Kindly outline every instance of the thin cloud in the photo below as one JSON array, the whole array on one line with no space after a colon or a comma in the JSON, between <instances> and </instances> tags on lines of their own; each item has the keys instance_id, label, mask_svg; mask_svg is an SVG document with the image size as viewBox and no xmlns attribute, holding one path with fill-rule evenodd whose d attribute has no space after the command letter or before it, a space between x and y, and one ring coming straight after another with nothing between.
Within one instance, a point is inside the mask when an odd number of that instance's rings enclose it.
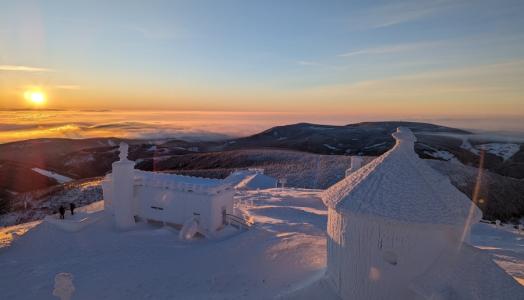
<instances>
[{"instance_id":1,"label":"thin cloud","mask_svg":"<svg viewBox=\"0 0 524 300\"><path fill-rule=\"evenodd\" d=\"M419 43L410 43L393 45L378 47L364 49L352 51L344 53L337 55L340 57L349 57L361 55L387 54L392 53L397 53L420 50L424 48L433 47L442 43L438 42L421 42Z\"/></svg>"},{"instance_id":2,"label":"thin cloud","mask_svg":"<svg viewBox=\"0 0 524 300\"><path fill-rule=\"evenodd\" d=\"M349 24L352 29L373 29L387 27L409 22L415 21L435 15L458 5L462 5L459 1L441 0L437 1L431 0L410 0L401 2L381 4L359 12L351 17Z\"/></svg>"},{"instance_id":3,"label":"thin cloud","mask_svg":"<svg viewBox=\"0 0 524 300\"><path fill-rule=\"evenodd\" d=\"M299 61L296 63L302 66L310 66L327 67L332 67L329 65L313 61Z\"/></svg>"},{"instance_id":4,"label":"thin cloud","mask_svg":"<svg viewBox=\"0 0 524 300\"><path fill-rule=\"evenodd\" d=\"M0 71L6 71L25 72L52 72L53 70L48 68L32 67L28 66L14 65L0 65Z\"/></svg>"},{"instance_id":5,"label":"thin cloud","mask_svg":"<svg viewBox=\"0 0 524 300\"><path fill-rule=\"evenodd\" d=\"M355 99L360 99L403 100L418 101L425 98L438 100L449 99L458 96L463 100L472 101L483 100L490 105L494 103L491 99L502 98L496 103L509 102L515 102L521 98L523 89L520 84L524 78L524 60L509 61L509 62L434 71L409 74L374 80L367 80L349 84L326 85L308 89L301 91L305 95L329 95L346 99L351 95ZM524 107L520 105L521 113Z\"/></svg>"},{"instance_id":6,"label":"thin cloud","mask_svg":"<svg viewBox=\"0 0 524 300\"><path fill-rule=\"evenodd\" d=\"M78 85L55 85L54 87L57 89L72 90L77 90L82 88Z\"/></svg>"},{"instance_id":7,"label":"thin cloud","mask_svg":"<svg viewBox=\"0 0 524 300\"><path fill-rule=\"evenodd\" d=\"M318 67L327 69L338 70L343 70L347 68L345 66L341 66L326 64L314 61L308 61L300 60L302 61L297 61L297 64L301 66Z\"/></svg>"}]
</instances>

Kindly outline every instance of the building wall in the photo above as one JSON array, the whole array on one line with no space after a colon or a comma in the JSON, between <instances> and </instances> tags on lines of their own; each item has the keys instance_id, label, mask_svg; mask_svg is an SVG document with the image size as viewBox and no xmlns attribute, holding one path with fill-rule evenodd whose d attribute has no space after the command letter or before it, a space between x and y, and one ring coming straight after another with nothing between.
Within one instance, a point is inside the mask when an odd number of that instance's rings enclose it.
<instances>
[{"instance_id":1,"label":"building wall","mask_svg":"<svg viewBox=\"0 0 524 300\"><path fill-rule=\"evenodd\" d=\"M182 225L188 220L194 217L196 212L199 216L200 228L206 232L211 233L222 227L224 222L223 217L223 209L229 214L233 214L233 204L234 188L221 189L209 192L194 185L195 189L179 189L176 184L172 184L158 180L153 180L157 178L165 180L170 178L164 174L158 176L149 174L151 181L145 182L137 177L133 178L133 188L132 195L125 206L126 210L130 206L133 215L145 219L178 224ZM102 184L106 210L113 214L116 208L114 204L114 195L116 194L113 176L106 176Z\"/></svg>"},{"instance_id":2,"label":"building wall","mask_svg":"<svg viewBox=\"0 0 524 300\"><path fill-rule=\"evenodd\" d=\"M225 206L228 213L232 212L233 199L232 194L228 193L215 194L214 195L203 193L173 190L158 187L144 186L135 186L135 192L133 200L135 210L135 214L143 218L148 219L179 224L183 224L197 214L199 214L200 227L208 232L212 232L221 227L222 223L222 212L221 207Z\"/></svg>"},{"instance_id":3,"label":"building wall","mask_svg":"<svg viewBox=\"0 0 524 300\"><path fill-rule=\"evenodd\" d=\"M224 208L227 214L234 214L233 207L234 203L233 198L235 192L233 188L228 189L230 190L225 190L218 194L214 196L213 200L211 204L213 213L210 220L211 228L216 229L223 227L224 223L222 210L223 211Z\"/></svg>"},{"instance_id":4,"label":"building wall","mask_svg":"<svg viewBox=\"0 0 524 300\"><path fill-rule=\"evenodd\" d=\"M113 189L112 196L112 204L114 208L113 212L117 227L124 229L128 229L134 226L135 222L133 212L133 208L130 203L134 193L134 162L126 160L122 160L113 163L112 166L113 170L112 177L112 183Z\"/></svg>"},{"instance_id":5,"label":"building wall","mask_svg":"<svg viewBox=\"0 0 524 300\"><path fill-rule=\"evenodd\" d=\"M107 175L101 183L102 187L104 203L104 209L107 213L108 212L112 213L113 207L113 189L111 177L110 175Z\"/></svg>"},{"instance_id":6,"label":"building wall","mask_svg":"<svg viewBox=\"0 0 524 300\"><path fill-rule=\"evenodd\" d=\"M404 224L375 217L367 217L359 215L340 213L330 208L328 212L328 264L327 275L336 288L338 294L344 299L412 299L413 295L408 287L412 280L423 273L439 256L444 249L458 249L457 233L455 229L442 227L419 226L412 224Z\"/></svg>"}]
</instances>

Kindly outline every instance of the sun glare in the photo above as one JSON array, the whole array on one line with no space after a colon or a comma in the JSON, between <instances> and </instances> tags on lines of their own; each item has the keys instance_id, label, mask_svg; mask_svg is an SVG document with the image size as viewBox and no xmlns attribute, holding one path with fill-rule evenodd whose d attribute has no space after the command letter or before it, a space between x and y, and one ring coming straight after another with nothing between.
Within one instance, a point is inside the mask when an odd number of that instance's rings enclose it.
<instances>
[{"instance_id":1,"label":"sun glare","mask_svg":"<svg viewBox=\"0 0 524 300\"><path fill-rule=\"evenodd\" d=\"M24 98L31 103L35 105L41 106L41 105L45 104L46 100L45 92L32 90L33 91L26 91L24 94Z\"/></svg>"}]
</instances>

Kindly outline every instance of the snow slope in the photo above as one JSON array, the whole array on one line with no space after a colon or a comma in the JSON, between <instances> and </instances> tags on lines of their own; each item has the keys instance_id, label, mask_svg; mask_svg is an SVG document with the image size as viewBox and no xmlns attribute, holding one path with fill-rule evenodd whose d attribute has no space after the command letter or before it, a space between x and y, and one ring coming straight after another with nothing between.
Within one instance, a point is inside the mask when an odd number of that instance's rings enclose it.
<instances>
[{"instance_id":1,"label":"snow slope","mask_svg":"<svg viewBox=\"0 0 524 300\"><path fill-rule=\"evenodd\" d=\"M201 239L183 241L178 238L179 232L169 227L163 228L142 224L135 231L120 232L115 229L110 219L103 219L75 233L66 232L46 222L20 225L0 229L4 247L0 249L0 281L2 285L2 296L6 299L55 299L52 294L55 276L60 273L69 273L73 275L73 283L76 290L73 299L273 299L300 287L323 274L326 261L326 231L327 211L319 197L320 190L296 189L269 189L257 191L242 191L236 197L236 208L238 213L255 222L255 227L248 231L234 231L229 235L215 240ZM513 276L524 278L524 235L519 235L508 228L495 228L487 224L479 224L474 227L472 239L474 244L493 254L497 262ZM97 202L86 208L86 213L97 213L101 208L101 202ZM14 233L21 236L8 246Z\"/></svg>"},{"instance_id":2,"label":"snow slope","mask_svg":"<svg viewBox=\"0 0 524 300\"><path fill-rule=\"evenodd\" d=\"M524 286L524 231L519 231L510 225L501 226L497 226L494 224L479 223L472 228L471 243L477 247L491 253L496 263L510 274L520 283Z\"/></svg>"},{"instance_id":3,"label":"snow slope","mask_svg":"<svg viewBox=\"0 0 524 300\"><path fill-rule=\"evenodd\" d=\"M520 145L511 143L487 143L489 144L485 144L477 145L476 148L480 150L483 150L491 154L493 154L500 157L505 161L509 159L518 152L520 151Z\"/></svg>"},{"instance_id":4,"label":"snow slope","mask_svg":"<svg viewBox=\"0 0 524 300\"><path fill-rule=\"evenodd\" d=\"M65 232L45 222L35 226L10 246L0 249L0 281L2 285L2 296L6 299L55 299L52 294L55 275L59 273L71 273L76 291L72 299L271 299L294 284L301 282L323 270L325 262L325 211L315 191L294 191L281 194L270 192L256 201L262 205L247 206L242 195L243 212L252 216L260 224L255 229L244 231L220 240L201 239L182 242L178 237L178 232L169 228L156 228L145 225L133 231L121 232L115 230L110 219L101 220L76 233ZM13 231L12 227L1 231Z\"/></svg>"},{"instance_id":5,"label":"snow slope","mask_svg":"<svg viewBox=\"0 0 524 300\"><path fill-rule=\"evenodd\" d=\"M94 178L89 180L76 181L45 189L21 195L22 196L14 206L12 211L6 214L0 215L0 226L10 226L37 220L42 219L47 215L57 212L60 205L68 207L70 203L74 203L78 207L84 206L102 199L101 178ZM24 207L24 202L27 202L27 208Z\"/></svg>"},{"instance_id":6,"label":"snow slope","mask_svg":"<svg viewBox=\"0 0 524 300\"><path fill-rule=\"evenodd\" d=\"M424 151L424 153L430 156L435 158L440 159L447 161L459 162L455 156L451 153L447 151L442 150L438 150L433 152L428 151Z\"/></svg>"},{"instance_id":7,"label":"snow slope","mask_svg":"<svg viewBox=\"0 0 524 300\"><path fill-rule=\"evenodd\" d=\"M70 178L51 171L46 170L38 168L32 168L32 170L40 174L54 179L59 183L64 183L74 180Z\"/></svg>"},{"instance_id":8,"label":"snow slope","mask_svg":"<svg viewBox=\"0 0 524 300\"><path fill-rule=\"evenodd\" d=\"M473 146L467 138L464 138L460 147L463 149L468 150L472 153L476 155L480 155L481 150L485 151L488 153L501 157L505 161L513 157L516 153L520 151L520 145L512 143L493 143L481 144Z\"/></svg>"}]
</instances>

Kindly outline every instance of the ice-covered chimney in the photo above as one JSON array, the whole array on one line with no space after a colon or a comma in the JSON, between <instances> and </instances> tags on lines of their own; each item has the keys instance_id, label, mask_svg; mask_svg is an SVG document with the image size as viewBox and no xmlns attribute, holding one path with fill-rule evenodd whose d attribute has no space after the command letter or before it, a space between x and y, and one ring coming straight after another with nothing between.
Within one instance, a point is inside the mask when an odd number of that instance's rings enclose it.
<instances>
[{"instance_id":1,"label":"ice-covered chimney","mask_svg":"<svg viewBox=\"0 0 524 300\"><path fill-rule=\"evenodd\" d=\"M134 180L134 170L135 162L128 159L128 149L129 147L126 143L122 142L119 149L120 153L119 156L120 160L113 163L112 166L113 198L113 202L116 225L120 228L125 229L132 227L135 224L132 207L133 190Z\"/></svg>"},{"instance_id":2,"label":"ice-covered chimney","mask_svg":"<svg viewBox=\"0 0 524 300\"><path fill-rule=\"evenodd\" d=\"M348 176L362 167L363 161L362 157L358 156L352 156L351 159L351 164L350 168L346 170L346 177Z\"/></svg>"}]
</instances>

